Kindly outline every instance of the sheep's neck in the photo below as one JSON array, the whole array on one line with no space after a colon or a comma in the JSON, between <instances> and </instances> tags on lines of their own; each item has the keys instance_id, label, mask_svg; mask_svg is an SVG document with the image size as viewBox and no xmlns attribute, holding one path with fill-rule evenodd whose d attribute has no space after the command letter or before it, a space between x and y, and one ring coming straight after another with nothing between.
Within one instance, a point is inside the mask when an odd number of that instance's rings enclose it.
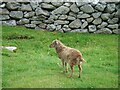
<instances>
[{"instance_id":1,"label":"sheep's neck","mask_svg":"<svg viewBox=\"0 0 120 90\"><path fill-rule=\"evenodd\" d=\"M66 47L64 45L60 45L60 46L55 48L57 53L59 53Z\"/></svg>"}]
</instances>

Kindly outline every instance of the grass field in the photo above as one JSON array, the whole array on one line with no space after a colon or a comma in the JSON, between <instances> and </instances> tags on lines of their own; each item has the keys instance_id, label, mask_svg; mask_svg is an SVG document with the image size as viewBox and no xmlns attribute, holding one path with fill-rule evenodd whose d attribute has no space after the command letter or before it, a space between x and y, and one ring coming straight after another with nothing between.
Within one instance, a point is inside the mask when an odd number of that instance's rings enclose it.
<instances>
[{"instance_id":1,"label":"grass field","mask_svg":"<svg viewBox=\"0 0 120 90\"><path fill-rule=\"evenodd\" d=\"M16 53L15 53L5 50L2 51L2 87L19 88L117 88L118 86L118 35L114 35L92 34L71 33L67 33L49 32L40 30L40 31L28 29L21 27L13 27L3 26L2 29L2 45L5 46L17 46L18 49ZM75 70L72 78L67 78L67 77L70 73L66 74L62 72L63 70L64 69L57 64L61 64L54 49L49 48L50 43L57 38L62 41L65 45L75 48L81 51L83 54L84 59L87 61L83 66L83 73L81 78L78 78L78 68L79 67L75 66Z\"/></svg>"}]
</instances>

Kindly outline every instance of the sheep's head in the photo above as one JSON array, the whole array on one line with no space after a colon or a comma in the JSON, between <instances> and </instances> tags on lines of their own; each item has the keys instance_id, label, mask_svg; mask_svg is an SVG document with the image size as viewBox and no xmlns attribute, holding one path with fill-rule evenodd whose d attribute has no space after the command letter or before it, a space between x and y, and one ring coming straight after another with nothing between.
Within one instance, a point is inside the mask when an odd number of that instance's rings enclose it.
<instances>
[{"instance_id":1,"label":"sheep's head","mask_svg":"<svg viewBox=\"0 0 120 90\"><path fill-rule=\"evenodd\" d=\"M60 45L59 40L55 39L57 40L55 40L51 43L49 47L51 48L55 48L58 47L59 43Z\"/></svg>"}]
</instances>

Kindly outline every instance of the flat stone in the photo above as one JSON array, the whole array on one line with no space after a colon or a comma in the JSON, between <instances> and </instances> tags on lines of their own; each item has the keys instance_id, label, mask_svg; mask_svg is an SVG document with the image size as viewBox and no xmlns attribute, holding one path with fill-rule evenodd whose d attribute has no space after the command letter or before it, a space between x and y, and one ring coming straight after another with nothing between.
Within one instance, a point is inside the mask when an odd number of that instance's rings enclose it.
<instances>
[{"instance_id":1,"label":"flat stone","mask_svg":"<svg viewBox=\"0 0 120 90\"><path fill-rule=\"evenodd\" d=\"M58 18L61 20L63 20L67 19L67 15L62 15Z\"/></svg>"},{"instance_id":2,"label":"flat stone","mask_svg":"<svg viewBox=\"0 0 120 90\"><path fill-rule=\"evenodd\" d=\"M96 12L98 13L92 13L92 16L95 18L99 18L100 17L102 13L100 12Z\"/></svg>"},{"instance_id":3,"label":"flat stone","mask_svg":"<svg viewBox=\"0 0 120 90\"><path fill-rule=\"evenodd\" d=\"M101 16L102 19L104 20L108 20L110 16L110 14L108 13L103 13Z\"/></svg>"},{"instance_id":4,"label":"flat stone","mask_svg":"<svg viewBox=\"0 0 120 90\"><path fill-rule=\"evenodd\" d=\"M52 4L53 5L57 7L61 6L63 3L64 2L51 2Z\"/></svg>"},{"instance_id":5,"label":"flat stone","mask_svg":"<svg viewBox=\"0 0 120 90\"><path fill-rule=\"evenodd\" d=\"M40 23L39 26L40 28L45 29L46 29L47 25L48 24L42 23Z\"/></svg>"},{"instance_id":6,"label":"flat stone","mask_svg":"<svg viewBox=\"0 0 120 90\"><path fill-rule=\"evenodd\" d=\"M117 18L111 18L113 19L108 19L108 23L110 24L114 24L118 22L120 20Z\"/></svg>"},{"instance_id":7,"label":"flat stone","mask_svg":"<svg viewBox=\"0 0 120 90\"><path fill-rule=\"evenodd\" d=\"M9 26L16 26L16 21L14 20L8 20L6 21L2 21L2 25Z\"/></svg>"},{"instance_id":8,"label":"flat stone","mask_svg":"<svg viewBox=\"0 0 120 90\"><path fill-rule=\"evenodd\" d=\"M29 24L29 19L23 18L16 23L20 25L26 24Z\"/></svg>"},{"instance_id":9,"label":"flat stone","mask_svg":"<svg viewBox=\"0 0 120 90\"><path fill-rule=\"evenodd\" d=\"M98 3L95 7L95 9L99 10L100 11L104 11L105 7L106 9L106 4L102 4Z\"/></svg>"},{"instance_id":10,"label":"flat stone","mask_svg":"<svg viewBox=\"0 0 120 90\"><path fill-rule=\"evenodd\" d=\"M6 9L1 9L0 7L0 15L8 15L9 13L10 12Z\"/></svg>"},{"instance_id":11,"label":"flat stone","mask_svg":"<svg viewBox=\"0 0 120 90\"><path fill-rule=\"evenodd\" d=\"M114 4L107 4L106 10L105 11L109 13L113 13L111 12L115 11L116 5Z\"/></svg>"},{"instance_id":12,"label":"flat stone","mask_svg":"<svg viewBox=\"0 0 120 90\"><path fill-rule=\"evenodd\" d=\"M69 22L69 21L57 20L53 23L57 23L55 24L60 25L68 24Z\"/></svg>"},{"instance_id":13,"label":"flat stone","mask_svg":"<svg viewBox=\"0 0 120 90\"><path fill-rule=\"evenodd\" d=\"M30 2L31 7L34 11L39 5L39 2Z\"/></svg>"},{"instance_id":14,"label":"flat stone","mask_svg":"<svg viewBox=\"0 0 120 90\"><path fill-rule=\"evenodd\" d=\"M107 22L102 22L101 25L98 25L97 28L102 29L100 28L104 28L109 24Z\"/></svg>"},{"instance_id":15,"label":"flat stone","mask_svg":"<svg viewBox=\"0 0 120 90\"><path fill-rule=\"evenodd\" d=\"M19 10L24 11L32 11L32 8L31 8L30 4L25 5L27 4L22 4L22 5L19 9Z\"/></svg>"},{"instance_id":16,"label":"flat stone","mask_svg":"<svg viewBox=\"0 0 120 90\"><path fill-rule=\"evenodd\" d=\"M36 24L37 25L43 23L40 21L31 21L31 24Z\"/></svg>"},{"instance_id":17,"label":"flat stone","mask_svg":"<svg viewBox=\"0 0 120 90\"><path fill-rule=\"evenodd\" d=\"M35 29L36 25L34 24L25 24L25 27L33 29Z\"/></svg>"},{"instance_id":18,"label":"flat stone","mask_svg":"<svg viewBox=\"0 0 120 90\"><path fill-rule=\"evenodd\" d=\"M93 21L93 17L88 18L86 19L88 23L91 23Z\"/></svg>"},{"instance_id":19,"label":"flat stone","mask_svg":"<svg viewBox=\"0 0 120 90\"><path fill-rule=\"evenodd\" d=\"M52 10L56 8L56 7L51 4L46 3L42 3L41 6L41 8L46 9Z\"/></svg>"},{"instance_id":20,"label":"flat stone","mask_svg":"<svg viewBox=\"0 0 120 90\"><path fill-rule=\"evenodd\" d=\"M84 33L88 32L88 29L75 29L70 31L71 32L75 32Z\"/></svg>"},{"instance_id":21,"label":"flat stone","mask_svg":"<svg viewBox=\"0 0 120 90\"><path fill-rule=\"evenodd\" d=\"M111 29L118 29L119 24L118 26L118 24L115 24L111 25L106 26Z\"/></svg>"},{"instance_id":22,"label":"flat stone","mask_svg":"<svg viewBox=\"0 0 120 90\"><path fill-rule=\"evenodd\" d=\"M53 24L48 24L47 26L47 30L52 31L54 31L56 28L57 27Z\"/></svg>"},{"instance_id":23,"label":"flat stone","mask_svg":"<svg viewBox=\"0 0 120 90\"><path fill-rule=\"evenodd\" d=\"M88 26L88 22L87 21L83 21L85 22L81 25L81 29L83 29L87 27Z\"/></svg>"},{"instance_id":24,"label":"flat stone","mask_svg":"<svg viewBox=\"0 0 120 90\"><path fill-rule=\"evenodd\" d=\"M61 6L51 12L53 14L63 14L63 15L67 14L70 10L68 7L64 6Z\"/></svg>"},{"instance_id":25,"label":"flat stone","mask_svg":"<svg viewBox=\"0 0 120 90\"><path fill-rule=\"evenodd\" d=\"M75 20L76 18L72 16L68 16L67 20Z\"/></svg>"},{"instance_id":26,"label":"flat stone","mask_svg":"<svg viewBox=\"0 0 120 90\"><path fill-rule=\"evenodd\" d=\"M34 16L35 14L35 12L31 11L33 12L29 12L24 15L24 17L29 18Z\"/></svg>"},{"instance_id":27,"label":"flat stone","mask_svg":"<svg viewBox=\"0 0 120 90\"><path fill-rule=\"evenodd\" d=\"M76 28L74 29L80 28L82 24L80 20L78 19L77 19L73 21L69 24L70 29L71 28Z\"/></svg>"},{"instance_id":28,"label":"flat stone","mask_svg":"<svg viewBox=\"0 0 120 90\"><path fill-rule=\"evenodd\" d=\"M15 19L19 19L23 18L23 12L21 11L11 11L10 13L10 17L14 18Z\"/></svg>"},{"instance_id":29,"label":"flat stone","mask_svg":"<svg viewBox=\"0 0 120 90\"><path fill-rule=\"evenodd\" d=\"M84 14L86 13L79 15L78 13L77 18L89 18L91 16L88 14Z\"/></svg>"},{"instance_id":30,"label":"flat stone","mask_svg":"<svg viewBox=\"0 0 120 90\"><path fill-rule=\"evenodd\" d=\"M7 9L11 10L15 10L19 8L20 7L20 3L14 2L8 2L6 5Z\"/></svg>"},{"instance_id":31,"label":"flat stone","mask_svg":"<svg viewBox=\"0 0 120 90\"><path fill-rule=\"evenodd\" d=\"M6 20L10 19L9 15L0 15L0 20Z\"/></svg>"},{"instance_id":32,"label":"flat stone","mask_svg":"<svg viewBox=\"0 0 120 90\"><path fill-rule=\"evenodd\" d=\"M110 29L106 28L101 28L101 29L95 32L95 33L104 34L112 34L112 31Z\"/></svg>"},{"instance_id":33,"label":"flat stone","mask_svg":"<svg viewBox=\"0 0 120 90\"><path fill-rule=\"evenodd\" d=\"M115 29L114 28L113 33L118 34L120 34L120 29Z\"/></svg>"}]
</instances>

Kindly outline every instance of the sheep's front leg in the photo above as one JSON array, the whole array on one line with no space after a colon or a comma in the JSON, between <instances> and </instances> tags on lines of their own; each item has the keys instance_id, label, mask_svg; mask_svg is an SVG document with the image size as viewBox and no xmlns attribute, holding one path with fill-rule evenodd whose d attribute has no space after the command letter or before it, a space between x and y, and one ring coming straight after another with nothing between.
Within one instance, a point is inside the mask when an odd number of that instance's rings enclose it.
<instances>
[{"instance_id":1,"label":"sheep's front leg","mask_svg":"<svg viewBox=\"0 0 120 90\"><path fill-rule=\"evenodd\" d=\"M82 66L80 65L78 65L79 70L79 74L78 78L80 78L82 73Z\"/></svg>"},{"instance_id":2,"label":"sheep's front leg","mask_svg":"<svg viewBox=\"0 0 120 90\"><path fill-rule=\"evenodd\" d=\"M69 77L70 79L72 77L74 70L74 65L72 65L74 64L70 65L71 71L71 73Z\"/></svg>"}]
</instances>

